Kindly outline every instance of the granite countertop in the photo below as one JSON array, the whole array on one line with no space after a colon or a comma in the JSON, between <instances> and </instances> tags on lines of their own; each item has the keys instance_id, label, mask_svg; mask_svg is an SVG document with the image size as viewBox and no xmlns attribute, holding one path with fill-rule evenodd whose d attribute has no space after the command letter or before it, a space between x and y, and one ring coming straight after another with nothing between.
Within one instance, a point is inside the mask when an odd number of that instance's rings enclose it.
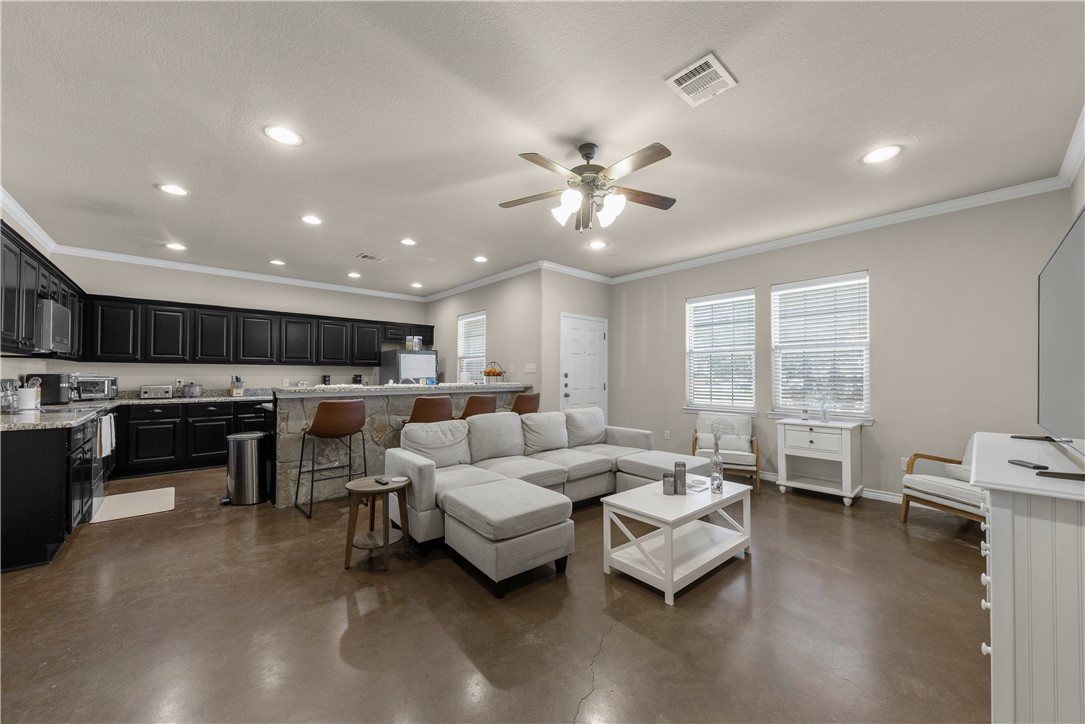
<instances>
[{"instance_id":1,"label":"granite countertop","mask_svg":"<svg viewBox=\"0 0 1085 724\"><path fill-rule=\"evenodd\" d=\"M91 420L95 417L113 410L121 405L149 405L202 403L243 401L248 402L270 402L274 398L268 394L260 394L241 397L217 396L206 396L195 398L159 398L155 399L121 398L111 400L75 402L68 405L47 405L38 410L30 410L7 414L0 414L0 432L9 431L58 429L75 427Z\"/></svg>"},{"instance_id":2,"label":"granite countertop","mask_svg":"<svg viewBox=\"0 0 1085 724\"><path fill-rule=\"evenodd\" d=\"M359 396L416 395L423 393L486 392L515 391L532 388L532 384L515 382L503 382L485 385L466 383L445 383L430 385L393 384L389 385L353 385L349 384L331 385L314 385L306 387L272 388L276 397L289 398Z\"/></svg>"}]
</instances>

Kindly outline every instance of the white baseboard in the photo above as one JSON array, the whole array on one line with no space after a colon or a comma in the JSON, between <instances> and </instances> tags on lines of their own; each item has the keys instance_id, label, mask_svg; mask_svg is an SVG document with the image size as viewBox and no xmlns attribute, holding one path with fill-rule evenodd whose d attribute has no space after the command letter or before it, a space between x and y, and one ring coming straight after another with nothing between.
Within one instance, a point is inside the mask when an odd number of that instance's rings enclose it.
<instances>
[{"instance_id":1,"label":"white baseboard","mask_svg":"<svg viewBox=\"0 0 1085 724\"><path fill-rule=\"evenodd\" d=\"M861 497L869 497L870 499L899 504L902 502L902 493L898 493L869 489L864 489Z\"/></svg>"},{"instance_id":2,"label":"white baseboard","mask_svg":"<svg viewBox=\"0 0 1085 724\"><path fill-rule=\"evenodd\" d=\"M763 480L775 483L778 479L777 473L762 471L759 477Z\"/></svg>"}]
</instances>

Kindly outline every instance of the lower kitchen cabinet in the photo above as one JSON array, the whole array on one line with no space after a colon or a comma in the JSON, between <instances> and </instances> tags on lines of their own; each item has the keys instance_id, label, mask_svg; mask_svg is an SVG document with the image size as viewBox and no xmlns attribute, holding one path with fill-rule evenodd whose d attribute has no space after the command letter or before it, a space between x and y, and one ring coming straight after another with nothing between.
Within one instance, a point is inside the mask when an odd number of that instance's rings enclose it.
<instances>
[{"instance_id":1,"label":"lower kitchen cabinet","mask_svg":"<svg viewBox=\"0 0 1085 724\"><path fill-rule=\"evenodd\" d=\"M187 458L192 461L204 461L209 463L217 461L225 462L227 454L227 436L234 432L234 417L211 417L191 419L187 420Z\"/></svg>"},{"instance_id":2,"label":"lower kitchen cabinet","mask_svg":"<svg viewBox=\"0 0 1085 724\"><path fill-rule=\"evenodd\" d=\"M129 422L128 433L128 453L127 462L128 466L160 465L174 463L183 459L184 451L184 427L180 419L172 420L142 420Z\"/></svg>"},{"instance_id":3,"label":"lower kitchen cabinet","mask_svg":"<svg viewBox=\"0 0 1085 724\"><path fill-rule=\"evenodd\" d=\"M0 434L0 544L0 570L9 570L47 563L57 554L67 535L68 509L68 463L69 432L66 428L40 430L6 431Z\"/></svg>"}]
</instances>

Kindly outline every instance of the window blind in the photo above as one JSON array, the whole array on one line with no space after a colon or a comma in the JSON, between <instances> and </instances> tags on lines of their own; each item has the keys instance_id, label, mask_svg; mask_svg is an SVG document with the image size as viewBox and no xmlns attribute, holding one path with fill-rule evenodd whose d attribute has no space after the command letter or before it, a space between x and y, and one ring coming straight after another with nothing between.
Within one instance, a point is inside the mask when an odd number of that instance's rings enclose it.
<instances>
[{"instance_id":1,"label":"window blind","mask_svg":"<svg viewBox=\"0 0 1085 724\"><path fill-rule=\"evenodd\" d=\"M817 409L824 400L834 414L870 417L868 274L862 272L783 285L774 285L772 289L772 330L774 377L773 383L774 409L778 412L793 412L805 408Z\"/></svg>"},{"instance_id":2,"label":"window blind","mask_svg":"<svg viewBox=\"0 0 1085 724\"><path fill-rule=\"evenodd\" d=\"M737 292L687 300L687 361L688 401L689 406L754 409L755 351L755 306L753 289Z\"/></svg>"},{"instance_id":3,"label":"window blind","mask_svg":"<svg viewBox=\"0 0 1085 724\"><path fill-rule=\"evenodd\" d=\"M462 382L475 382L482 381L482 371L486 364L486 314L484 311L458 316L457 349L457 366L458 380Z\"/></svg>"}]
</instances>

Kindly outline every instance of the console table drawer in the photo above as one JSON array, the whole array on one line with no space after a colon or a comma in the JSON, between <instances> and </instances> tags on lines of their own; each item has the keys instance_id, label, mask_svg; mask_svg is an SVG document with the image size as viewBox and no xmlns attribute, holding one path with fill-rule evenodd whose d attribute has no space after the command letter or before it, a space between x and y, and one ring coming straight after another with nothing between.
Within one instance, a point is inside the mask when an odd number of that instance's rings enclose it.
<instances>
[{"instance_id":1,"label":"console table drawer","mask_svg":"<svg viewBox=\"0 0 1085 724\"><path fill-rule=\"evenodd\" d=\"M841 444L841 436L839 432L835 433L818 430L812 432L808 429L788 427L785 431L784 447L788 448L833 453L840 453L842 449Z\"/></svg>"}]
</instances>

